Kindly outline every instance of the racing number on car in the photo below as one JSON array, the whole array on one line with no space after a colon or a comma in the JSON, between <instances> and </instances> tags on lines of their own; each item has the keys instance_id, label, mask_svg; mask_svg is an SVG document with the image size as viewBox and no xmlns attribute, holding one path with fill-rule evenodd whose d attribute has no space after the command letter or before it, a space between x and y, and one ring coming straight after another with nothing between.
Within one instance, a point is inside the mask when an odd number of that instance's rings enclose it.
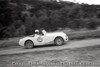
<instances>
[{"instance_id":1,"label":"racing number on car","mask_svg":"<svg viewBox=\"0 0 100 67\"><path fill-rule=\"evenodd\" d=\"M38 42L42 42L43 40L43 38L42 37L38 37L37 40Z\"/></svg>"}]
</instances>

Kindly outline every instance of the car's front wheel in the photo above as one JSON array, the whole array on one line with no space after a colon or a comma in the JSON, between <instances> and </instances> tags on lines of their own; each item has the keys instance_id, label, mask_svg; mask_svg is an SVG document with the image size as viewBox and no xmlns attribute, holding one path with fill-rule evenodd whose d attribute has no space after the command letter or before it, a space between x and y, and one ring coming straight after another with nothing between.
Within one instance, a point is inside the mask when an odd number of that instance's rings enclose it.
<instances>
[{"instance_id":1,"label":"car's front wheel","mask_svg":"<svg viewBox=\"0 0 100 67\"><path fill-rule=\"evenodd\" d=\"M54 44L55 44L59 46L64 44L64 39L61 37L57 37L56 39L55 37Z\"/></svg>"},{"instance_id":2,"label":"car's front wheel","mask_svg":"<svg viewBox=\"0 0 100 67\"><path fill-rule=\"evenodd\" d=\"M29 49L33 48L34 44L31 40L27 40L25 43L25 47Z\"/></svg>"}]
</instances>

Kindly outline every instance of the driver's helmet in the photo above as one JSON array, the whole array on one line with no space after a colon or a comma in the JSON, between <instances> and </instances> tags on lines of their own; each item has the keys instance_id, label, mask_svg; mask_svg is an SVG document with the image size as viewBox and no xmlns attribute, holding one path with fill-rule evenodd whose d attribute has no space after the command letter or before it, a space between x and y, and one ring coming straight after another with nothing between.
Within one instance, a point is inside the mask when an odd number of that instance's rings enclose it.
<instances>
[{"instance_id":1,"label":"driver's helmet","mask_svg":"<svg viewBox=\"0 0 100 67\"><path fill-rule=\"evenodd\" d=\"M37 28L35 31L35 34L39 34L39 30Z\"/></svg>"}]
</instances>

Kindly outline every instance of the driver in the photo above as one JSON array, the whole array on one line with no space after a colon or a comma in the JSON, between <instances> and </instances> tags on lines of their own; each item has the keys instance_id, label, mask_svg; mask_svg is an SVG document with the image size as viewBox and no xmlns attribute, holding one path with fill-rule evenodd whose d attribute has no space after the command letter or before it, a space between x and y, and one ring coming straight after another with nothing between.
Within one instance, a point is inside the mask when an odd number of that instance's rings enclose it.
<instances>
[{"instance_id":1,"label":"driver","mask_svg":"<svg viewBox=\"0 0 100 67\"><path fill-rule=\"evenodd\" d=\"M37 28L35 31L35 35L39 35L39 30Z\"/></svg>"}]
</instances>

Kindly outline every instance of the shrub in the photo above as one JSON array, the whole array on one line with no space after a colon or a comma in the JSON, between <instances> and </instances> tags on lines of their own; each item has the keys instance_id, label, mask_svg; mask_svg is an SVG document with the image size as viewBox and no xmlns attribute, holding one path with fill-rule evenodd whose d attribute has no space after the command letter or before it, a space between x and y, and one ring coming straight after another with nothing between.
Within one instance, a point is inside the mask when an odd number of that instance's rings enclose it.
<instances>
[{"instance_id":1,"label":"shrub","mask_svg":"<svg viewBox=\"0 0 100 67\"><path fill-rule=\"evenodd\" d=\"M21 26L16 30L15 35L16 36L22 36L26 34L26 27L23 25Z\"/></svg>"}]
</instances>

